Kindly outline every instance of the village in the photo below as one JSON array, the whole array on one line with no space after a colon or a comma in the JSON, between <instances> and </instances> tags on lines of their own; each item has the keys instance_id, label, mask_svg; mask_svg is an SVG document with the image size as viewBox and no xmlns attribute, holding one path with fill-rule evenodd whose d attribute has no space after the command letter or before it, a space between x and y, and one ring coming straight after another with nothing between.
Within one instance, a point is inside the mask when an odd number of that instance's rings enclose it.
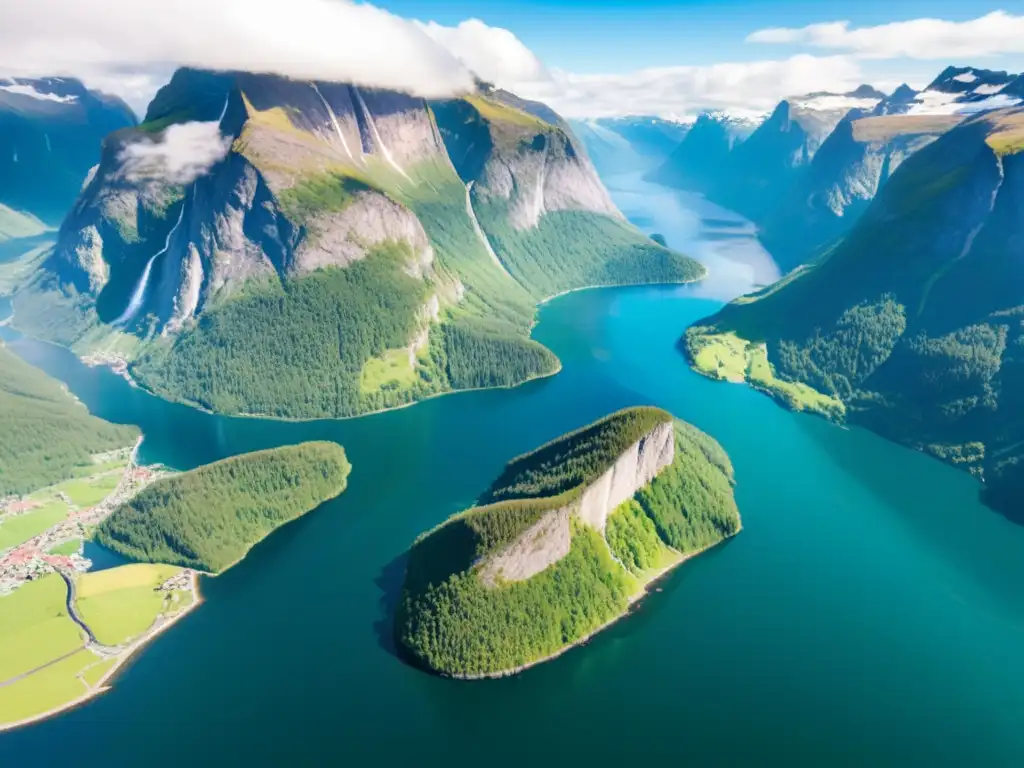
<instances>
[{"instance_id":1,"label":"village","mask_svg":"<svg viewBox=\"0 0 1024 768\"><path fill-rule=\"evenodd\" d=\"M81 542L88 538L92 530L121 505L133 497L148 485L169 473L161 467L146 468L135 463L136 450L132 448L122 475L113 491L98 503L90 506L79 506L71 496L58 485L49 499L43 491L26 497L9 497L0 501L0 528L17 517L30 515L58 502L66 505L67 514L52 526L9 549L0 552L0 596L7 594L28 582L54 572L70 577L74 574L87 572L92 566L92 562L84 556ZM127 454L128 450L94 457L96 464L102 466ZM72 548L77 543L77 550Z\"/></svg>"}]
</instances>

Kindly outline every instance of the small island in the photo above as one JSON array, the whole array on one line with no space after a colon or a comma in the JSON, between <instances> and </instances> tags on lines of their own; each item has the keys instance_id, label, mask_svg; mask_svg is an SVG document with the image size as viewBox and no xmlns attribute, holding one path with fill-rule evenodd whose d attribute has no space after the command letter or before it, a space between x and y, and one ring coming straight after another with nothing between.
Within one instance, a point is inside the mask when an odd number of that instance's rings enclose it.
<instances>
[{"instance_id":1,"label":"small island","mask_svg":"<svg viewBox=\"0 0 1024 768\"><path fill-rule=\"evenodd\" d=\"M621 411L559 438L510 462L477 506L456 515L416 540L410 551L403 594L396 615L396 635L402 649L414 663L436 673L463 679L498 677L511 674L560 655L622 617L653 581L688 558L738 533L742 525L733 495L733 469L725 452L714 439L658 408L642 407Z\"/></svg>"},{"instance_id":2,"label":"small island","mask_svg":"<svg viewBox=\"0 0 1024 768\"><path fill-rule=\"evenodd\" d=\"M280 526L299 517L343 493L351 467L341 446L331 442L311 442L240 455L160 480L121 506L97 528L95 539L102 546L135 561L176 565L218 575L240 561L258 543Z\"/></svg>"}]
</instances>

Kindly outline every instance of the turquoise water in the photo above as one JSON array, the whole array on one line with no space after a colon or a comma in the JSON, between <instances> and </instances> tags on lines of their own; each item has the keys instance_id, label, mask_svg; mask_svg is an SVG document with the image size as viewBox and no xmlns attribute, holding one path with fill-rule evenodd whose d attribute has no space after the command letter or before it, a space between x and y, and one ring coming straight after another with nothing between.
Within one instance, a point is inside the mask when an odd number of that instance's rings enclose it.
<instances>
[{"instance_id":1,"label":"turquoise water","mask_svg":"<svg viewBox=\"0 0 1024 768\"><path fill-rule=\"evenodd\" d=\"M863 431L841 429L813 417L791 414L747 387L711 382L690 372L675 346L682 329L720 304L689 289L638 288L574 293L543 307L535 336L562 357L561 374L517 388L444 397L403 410L351 421L292 424L211 416L150 398L106 371L85 368L63 351L22 340L15 351L59 377L99 416L143 426L142 458L184 469L239 452L310 439L335 439L346 447L354 467L345 495L273 535L227 575L202 581L206 604L149 647L118 679L112 692L59 718L0 737L0 765L168 765L629 765L651 757L676 765L1019 765L1024 759L1024 669L1019 656L1024 632L1024 530L982 507L972 478ZM588 644L515 679L466 684L435 678L406 666L392 654L388 610L401 581L403 551L417 534L472 502L510 457L621 406L657 403L717 437L733 459L744 529L736 539L680 567L635 613ZM716 294L756 281L767 267L755 242L739 248L734 238L701 241L700 212L674 218L668 198L644 212L628 179L615 192L619 202L643 227L709 250L701 257L719 266Z\"/></svg>"}]
</instances>

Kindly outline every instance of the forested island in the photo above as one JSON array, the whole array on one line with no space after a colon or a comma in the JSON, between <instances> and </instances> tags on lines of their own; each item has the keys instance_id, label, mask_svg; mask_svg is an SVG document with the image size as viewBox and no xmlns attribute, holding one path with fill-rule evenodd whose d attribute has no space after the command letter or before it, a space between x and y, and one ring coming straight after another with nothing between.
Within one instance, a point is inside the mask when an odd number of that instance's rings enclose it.
<instances>
[{"instance_id":1,"label":"forested island","mask_svg":"<svg viewBox=\"0 0 1024 768\"><path fill-rule=\"evenodd\" d=\"M128 558L142 562L173 564L214 574L220 573L238 562L258 543L279 527L309 512L344 491L351 467L341 446L330 442L310 442L240 455L160 480L120 507L97 528L96 542Z\"/></svg>"},{"instance_id":2,"label":"forested island","mask_svg":"<svg viewBox=\"0 0 1024 768\"><path fill-rule=\"evenodd\" d=\"M741 525L733 494L733 470L727 455L714 439L658 408L626 409L559 438L511 462L475 507L462 512L416 540L410 551L403 593L396 617L396 637L413 662L434 672L459 678L495 677L513 673L558 655L622 616L653 580L682 561L739 532Z\"/></svg>"}]
</instances>

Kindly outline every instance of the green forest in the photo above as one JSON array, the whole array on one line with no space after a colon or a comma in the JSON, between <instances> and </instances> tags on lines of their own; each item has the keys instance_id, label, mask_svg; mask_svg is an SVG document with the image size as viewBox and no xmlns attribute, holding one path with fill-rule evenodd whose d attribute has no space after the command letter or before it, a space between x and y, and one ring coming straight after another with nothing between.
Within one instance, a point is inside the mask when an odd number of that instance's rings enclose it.
<instances>
[{"instance_id":1,"label":"green forest","mask_svg":"<svg viewBox=\"0 0 1024 768\"><path fill-rule=\"evenodd\" d=\"M511 462L502 477L480 499L485 505L463 512L418 539L411 548L402 600L395 622L398 639L417 663L440 673L463 677L502 673L553 655L624 613L631 597L640 591L650 569L669 564L735 534L741 526L732 493L732 465L717 442L689 425L676 421L674 462L609 517L605 536L575 517L571 518L571 543L568 555L527 580L486 585L479 573L488 556L500 551L551 510L565 507L634 441L671 416L655 408L638 408L620 412L550 443Z\"/></svg>"},{"instance_id":2,"label":"green forest","mask_svg":"<svg viewBox=\"0 0 1024 768\"><path fill-rule=\"evenodd\" d=\"M925 451L985 479L984 496L998 508L1020 517L1020 489L1024 484L1024 303L1018 254L1021 231L1017 190L1024 179L1024 157L1015 154L999 157L988 143L992 127L982 116L953 129L903 162L855 226L814 264L753 295L740 298L697 325L766 344L770 361L778 378L807 385L846 404L846 418L894 440Z\"/></svg>"},{"instance_id":3,"label":"green forest","mask_svg":"<svg viewBox=\"0 0 1024 768\"><path fill-rule=\"evenodd\" d=\"M650 240L629 224L607 216L581 211L555 211L543 215L535 228L519 230L511 225L506 206L498 203L477 203L478 217L493 247L514 277L537 298L545 298L570 290L591 286L686 283L699 280L706 272L700 263Z\"/></svg>"},{"instance_id":4,"label":"green forest","mask_svg":"<svg viewBox=\"0 0 1024 768\"><path fill-rule=\"evenodd\" d=\"M0 342L0 435L0 498L8 495L27 493L72 477L77 470L92 464L92 455L132 445L139 433L135 427L115 425L93 416L64 389L63 385L26 363Z\"/></svg>"},{"instance_id":5,"label":"green forest","mask_svg":"<svg viewBox=\"0 0 1024 768\"><path fill-rule=\"evenodd\" d=\"M157 481L119 508L96 529L96 542L132 560L188 567L211 573L220 573L243 558L253 546L280 527L339 495L345 489L350 468L342 446L328 442L310 442L240 455Z\"/></svg>"},{"instance_id":6,"label":"green forest","mask_svg":"<svg viewBox=\"0 0 1024 768\"><path fill-rule=\"evenodd\" d=\"M205 313L199 323L168 346L151 347L132 365L132 374L146 387L163 396L196 404L220 413L246 413L297 418L348 416L406 402L414 396L440 391L445 383L430 366L411 391L396 390L367 394L360 392L359 375L367 359L409 344L428 290L426 283L402 271L410 256L406 244L390 244L344 269L322 269L299 279L248 287L246 292Z\"/></svg>"}]
</instances>

